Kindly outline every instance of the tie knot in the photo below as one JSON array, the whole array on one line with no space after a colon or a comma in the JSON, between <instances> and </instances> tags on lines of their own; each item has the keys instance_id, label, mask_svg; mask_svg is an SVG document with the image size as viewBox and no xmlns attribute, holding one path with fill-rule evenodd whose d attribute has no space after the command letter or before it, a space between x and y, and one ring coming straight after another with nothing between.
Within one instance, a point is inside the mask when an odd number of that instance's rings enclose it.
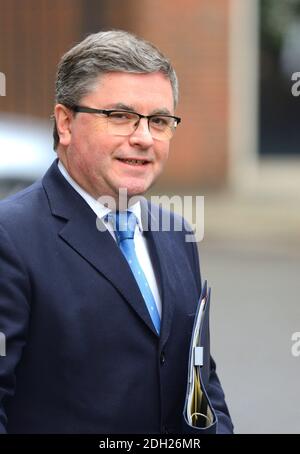
<instances>
[{"instance_id":1,"label":"tie knot","mask_svg":"<svg viewBox=\"0 0 300 454\"><path fill-rule=\"evenodd\" d=\"M133 239L134 237L135 228L137 223L137 219L134 213L129 211L119 211L109 215L112 220L112 222L117 239L119 243L126 239Z\"/></svg>"}]
</instances>

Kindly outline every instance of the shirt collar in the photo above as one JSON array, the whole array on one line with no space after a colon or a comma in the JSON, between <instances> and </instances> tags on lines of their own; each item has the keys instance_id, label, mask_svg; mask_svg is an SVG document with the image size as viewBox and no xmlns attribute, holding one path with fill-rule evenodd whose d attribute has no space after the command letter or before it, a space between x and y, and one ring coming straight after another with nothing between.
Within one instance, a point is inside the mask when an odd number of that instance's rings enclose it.
<instances>
[{"instance_id":1,"label":"shirt collar","mask_svg":"<svg viewBox=\"0 0 300 454\"><path fill-rule=\"evenodd\" d=\"M60 171L65 178L78 194L79 193L81 196L95 213L97 217L106 221L107 219L107 214L112 211L104 205L93 197L80 186L70 175L60 160L58 162L58 167ZM143 230L141 216L141 208L140 201L138 201L129 207L128 206L128 211L132 211L135 215L137 219L137 223L141 233Z\"/></svg>"}]
</instances>

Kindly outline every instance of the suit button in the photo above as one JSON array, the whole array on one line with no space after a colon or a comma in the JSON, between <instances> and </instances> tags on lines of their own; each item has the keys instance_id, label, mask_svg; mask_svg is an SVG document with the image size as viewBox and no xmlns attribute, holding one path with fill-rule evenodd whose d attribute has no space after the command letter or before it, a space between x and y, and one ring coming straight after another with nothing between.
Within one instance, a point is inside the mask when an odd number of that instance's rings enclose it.
<instances>
[{"instance_id":1,"label":"suit button","mask_svg":"<svg viewBox=\"0 0 300 454\"><path fill-rule=\"evenodd\" d=\"M165 358L165 354L166 353L162 352L161 351L160 360L161 365L164 365L166 360Z\"/></svg>"}]
</instances>

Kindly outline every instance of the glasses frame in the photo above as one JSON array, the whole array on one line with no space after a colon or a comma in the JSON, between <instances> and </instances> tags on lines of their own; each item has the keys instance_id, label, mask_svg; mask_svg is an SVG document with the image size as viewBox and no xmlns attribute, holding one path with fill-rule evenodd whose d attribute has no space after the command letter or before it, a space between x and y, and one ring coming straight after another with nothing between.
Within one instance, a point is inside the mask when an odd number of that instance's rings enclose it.
<instances>
[{"instance_id":1,"label":"glasses frame","mask_svg":"<svg viewBox=\"0 0 300 454\"><path fill-rule=\"evenodd\" d=\"M109 116L113 113L119 112L123 112L136 115L139 119L137 123L133 132L138 128L140 121L143 118L147 119L149 131L151 132L149 121L153 118L158 117L166 117L174 119L176 123L175 122L174 131L177 127L180 122L181 122L181 118L179 117L166 114L158 114L160 113L149 115L144 115L137 112L128 110L120 109L99 109L83 106L76 105L76 106L69 107L75 112L82 113L102 114L105 115L109 118ZM159 140L161 139L156 139Z\"/></svg>"}]
</instances>

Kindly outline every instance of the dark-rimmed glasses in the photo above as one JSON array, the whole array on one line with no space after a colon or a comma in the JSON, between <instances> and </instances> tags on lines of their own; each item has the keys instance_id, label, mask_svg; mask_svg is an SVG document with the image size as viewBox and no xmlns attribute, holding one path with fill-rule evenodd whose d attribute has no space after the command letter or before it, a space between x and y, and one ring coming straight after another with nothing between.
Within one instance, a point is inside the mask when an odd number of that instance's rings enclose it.
<instances>
[{"instance_id":1,"label":"dark-rimmed glasses","mask_svg":"<svg viewBox=\"0 0 300 454\"><path fill-rule=\"evenodd\" d=\"M110 109L112 110L90 108L85 106L72 106L71 109L75 112L79 112L96 114L104 116L103 118L106 118L107 133L112 135L127 136L131 135L138 127L141 119L145 118L148 122L148 128L153 138L159 140L170 140L173 136L177 126L180 122L181 118L169 115L161 114L143 115L133 111Z\"/></svg>"}]
</instances>

